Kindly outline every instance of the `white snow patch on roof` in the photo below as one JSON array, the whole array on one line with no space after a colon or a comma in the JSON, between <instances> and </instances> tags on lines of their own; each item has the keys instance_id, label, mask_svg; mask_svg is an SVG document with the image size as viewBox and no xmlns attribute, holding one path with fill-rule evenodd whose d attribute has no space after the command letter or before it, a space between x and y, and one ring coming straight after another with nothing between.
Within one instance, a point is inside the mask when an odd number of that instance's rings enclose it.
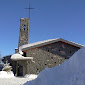
<instances>
[{"instance_id":1,"label":"white snow patch on roof","mask_svg":"<svg viewBox=\"0 0 85 85\"><path fill-rule=\"evenodd\" d=\"M29 44L26 44L19 47L19 53L22 54L24 53L21 51L25 50L37 47L49 44L60 41L73 45L80 48L84 47L84 46L77 43L65 40L61 38L56 38L58 39L51 39L37 42Z\"/></svg>"},{"instance_id":2,"label":"white snow patch on roof","mask_svg":"<svg viewBox=\"0 0 85 85\"><path fill-rule=\"evenodd\" d=\"M11 57L12 60L33 60L33 57L25 57L20 54L13 54Z\"/></svg>"}]
</instances>

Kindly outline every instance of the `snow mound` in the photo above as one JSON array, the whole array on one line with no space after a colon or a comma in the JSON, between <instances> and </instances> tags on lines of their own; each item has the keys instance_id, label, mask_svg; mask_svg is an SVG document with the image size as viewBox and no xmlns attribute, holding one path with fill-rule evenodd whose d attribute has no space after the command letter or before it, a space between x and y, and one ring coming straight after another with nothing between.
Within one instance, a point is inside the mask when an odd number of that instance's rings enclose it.
<instances>
[{"instance_id":1,"label":"snow mound","mask_svg":"<svg viewBox=\"0 0 85 85\"><path fill-rule=\"evenodd\" d=\"M17 59L15 58L19 59L17 58L23 58L23 56L19 54L13 54L11 57L11 59Z\"/></svg>"},{"instance_id":2,"label":"snow mound","mask_svg":"<svg viewBox=\"0 0 85 85\"><path fill-rule=\"evenodd\" d=\"M14 75L12 71L9 72L5 71L0 71L0 78L14 78Z\"/></svg>"},{"instance_id":3,"label":"snow mound","mask_svg":"<svg viewBox=\"0 0 85 85\"><path fill-rule=\"evenodd\" d=\"M67 60L62 64L58 66L56 66L52 68L48 68L48 67L44 69L46 70L41 71L36 79L31 81L26 82L24 85L85 85L85 47L82 48L75 53L74 54L71 58Z\"/></svg>"},{"instance_id":4,"label":"snow mound","mask_svg":"<svg viewBox=\"0 0 85 85\"><path fill-rule=\"evenodd\" d=\"M37 75L33 74L26 74L24 77L26 78L33 79L37 78Z\"/></svg>"}]
</instances>

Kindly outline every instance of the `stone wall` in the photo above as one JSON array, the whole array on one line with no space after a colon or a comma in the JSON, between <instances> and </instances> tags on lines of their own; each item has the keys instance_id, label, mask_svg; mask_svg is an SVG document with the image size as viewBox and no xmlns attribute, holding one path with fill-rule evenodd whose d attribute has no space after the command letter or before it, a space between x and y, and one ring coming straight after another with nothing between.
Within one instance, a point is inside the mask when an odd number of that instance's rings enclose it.
<instances>
[{"instance_id":1,"label":"stone wall","mask_svg":"<svg viewBox=\"0 0 85 85\"><path fill-rule=\"evenodd\" d=\"M18 49L21 45L28 44L28 40L29 30L29 18L21 18L20 21L20 29L19 40Z\"/></svg>"},{"instance_id":2,"label":"stone wall","mask_svg":"<svg viewBox=\"0 0 85 85\"><path fill-rule=\"evenodd\" d=\"M73 46L70 45L62 42L56 42L58 43L54 43L40 47L28 50L27 49L26 56L33 57L34 58L32 62L27 62L27 73L30 74L37 74L41 71L47 67L49 67L50 68L60 64L65 61L65 60L69 58L79 49L80 49L80 48Z\"/></svg>"}]
</instances>

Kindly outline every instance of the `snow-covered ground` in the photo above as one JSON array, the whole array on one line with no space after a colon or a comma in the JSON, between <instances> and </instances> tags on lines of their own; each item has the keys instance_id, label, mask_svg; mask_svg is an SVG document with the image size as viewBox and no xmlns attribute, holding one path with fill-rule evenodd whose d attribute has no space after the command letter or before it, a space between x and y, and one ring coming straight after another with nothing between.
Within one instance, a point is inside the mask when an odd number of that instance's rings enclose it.
<instances>
[{"instance_id":1,"label":"snow-covered ground","mask_svg":"<svg viewBox=\"0 0 85 85\"><path fill-rule=\"evenodd\" d=\"M26 82L32 79L26 78L14 77L16 78L0 78L0 85L22 85Z\"/></svg>"},{"instance_id":2,"label":"snow-covered ground","mask_svg":"<svg viewBox=\"0 0 85 85\"><path fill-rule=\"evenodd\" d=\"M13 78L14 76L13 72L11 70L10 72L4 71L0 71L0 78Z\"/></svg>"},{"instance_id":3,"label":"snow-covered ground","mask_svg":"<svg viewBox=\"0 0 85 85\"><path fill-rule=\"evenodd\" d=\"M38 76L36 75L30 74L32 75L27 75L24 77L16 77L4 78L0 78L0 85L22 85L26 82L34 79Z\"/></svg>"},{"instance_id":4,"label":"snow-covered ground","mask_svg":"<svg viewBox=\"0 0 85 85\"><path fill-rule=\"evenodd\" d=\"M47 68L39 73L38 77L34 80L26 82L24 85L85 85L85 47L83 47L83 48L79 50L75 53L74 54L71 58L67 60L62 64L58 66L56 66L52 68Z\"/></svg>"}]
</instances>

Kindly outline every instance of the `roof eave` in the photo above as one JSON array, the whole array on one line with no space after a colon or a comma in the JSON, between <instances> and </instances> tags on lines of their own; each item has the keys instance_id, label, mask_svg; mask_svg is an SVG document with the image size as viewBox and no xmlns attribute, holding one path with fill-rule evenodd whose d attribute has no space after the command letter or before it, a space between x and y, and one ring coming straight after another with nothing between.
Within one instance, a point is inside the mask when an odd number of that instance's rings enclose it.
<instances>
[{"instance_id":1,"label":"roof eave","mask_svg":"<svg viewBox=\"0 0 85 85\"><path fill-rule=\"evenodd\" d=\"M22 50L23 51L34 48L42 46L53 43L61 41L66 43L80 48L84 47L84 45L81 45L77 43L71 42L73 41L68 41L61 38L57 38L59 39L54 39L43 41L39 42L41 43L35 42L37 43L28 44L24 45L19 48L20 52Z\"/></svg>"}]
</instances>

